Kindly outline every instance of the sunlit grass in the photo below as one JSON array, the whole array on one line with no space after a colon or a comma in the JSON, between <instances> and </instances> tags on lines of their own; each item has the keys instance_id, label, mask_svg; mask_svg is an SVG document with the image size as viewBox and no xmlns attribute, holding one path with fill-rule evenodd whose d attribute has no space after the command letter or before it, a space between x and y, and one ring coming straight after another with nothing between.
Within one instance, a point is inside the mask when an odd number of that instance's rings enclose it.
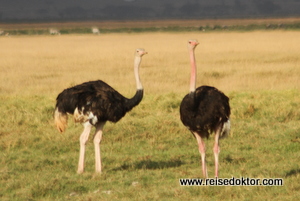
<instances>
[{"instance_id":1,"label":"sunlit grass","mask_svg":"<svg viewBox=\"0 0 300 201\"><path fill-rule=\"evenodd\" d=\"M300 32L274 31L268 32L234 33L185 33L105 34L98 36L78 35L58 36L0 37L0 108L2 116L0 120L0 196L1 200L190 200L209 199L216 200L224 199L239 200L298 200L300 187L299 147L300 95L300 65L299 52ZM182 97L188 92L189 76L190 70L186 43L189 38L197 38L200 43L196 51L198 70L197 86L205 84L214 86L225 92L230 97L232 130L229 137L221 141L220 166L220 176L224 178L237 177L270 178L284 178L284 186L276 187L183 187L179 185L179 178L201 178L200 159L195 140L186 128L181 124L178 111ZM133 54L136 47L144 47L150 53L143 57L140 72L146 95L141 103L116 124L109 123L105 126L103 140L101 146L103 165L103 175L94 175L94 153L92 139L87 144L86 172L82 175L76 174L79 151L79 136L82 131L82 126L70 120L66 133L60 134L55 130L52 118L56 95L64 89L86 81L100 79L108 83L127 97L133 96L135 89L133 70ZM209 177L213 175L213 140L207 140L207 160Z\"/></svg>"}]
</instances>

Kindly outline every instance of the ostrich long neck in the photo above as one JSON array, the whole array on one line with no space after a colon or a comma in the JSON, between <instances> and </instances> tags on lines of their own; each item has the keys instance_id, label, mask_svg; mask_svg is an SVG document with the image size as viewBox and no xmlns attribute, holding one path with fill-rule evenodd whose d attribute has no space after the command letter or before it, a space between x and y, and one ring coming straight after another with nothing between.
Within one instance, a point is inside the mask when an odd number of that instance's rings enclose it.
<instances>
[{"instance_id":1,"label":"ostrich long neck","mask_svg":"<svg viewBox=\"0 0 300 201\"><path fill-rule=\"evenodd\" d=\"M196 86L196 76L197 72L196 61L193 47L192 49L189 50L190 58L191 69L190 84L190 92L195 92Z\"/></svg>"},{"instance_id":2,"label":"ostrich long neck","mask_svg":"<svg viewBox=\"0 0 300 201\"><path fill-rule=\"evenodd\" d=\"M139 68L142 58L140 57L135 57L134 64L134 73L136 82L137 90L142 90L143 88L142 84L140 80L139 73Z\"/></svg>"},{"instance_id":3,"label":"ostrich long neck","mask_svg":"<svg viewBox=\"0 0 300 201\"><path fill-rule=\"evenodd\" d=\"M127 109L128 111L132 109L134 107L140 103L143 97L143 88L142 84L140 80L139 73L139 68L142 58L140 57L135 57L134 64L134 72L136 83L137 90L136 91L135 95L130 99L128 99L127 104Z\"/></svg>"}]
</instances>

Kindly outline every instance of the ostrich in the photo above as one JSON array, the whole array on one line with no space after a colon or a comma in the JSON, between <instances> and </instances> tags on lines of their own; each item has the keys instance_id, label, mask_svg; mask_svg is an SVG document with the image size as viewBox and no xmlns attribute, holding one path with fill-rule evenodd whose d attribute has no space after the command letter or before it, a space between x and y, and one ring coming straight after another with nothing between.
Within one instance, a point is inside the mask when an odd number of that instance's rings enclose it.
<instances>
[{"instance_id":1,"label":"ostrich","mask_svg":"<svg viewBox=\"0 0 300 201\"><path fill-rule=\"evenodd\" d=\"M230 113L229 98L216 88L209 86L203 86L196 88L196 64L195 55L194 51L197 45L199 44L197 40L188 40L188 49L190 57L191 68L190 87L190 91L183 99L180 106L180 117L182 122L192 133L196 139L198 144L198 149L200 153L201 157L202 165L202 172L204 177L207 178L208 177L205 160L205 146L204 139L209 137L210 133L214 132L215 134L214 145L213 149L215 160L215 177L218 177L218 159L220 150L219 145L219 139L223 137L227 136L230 130L230 118L229 120Z\"/></svg>"},{"instance_id":2,"label":"ostrich","mask_svg":"<svg viewBox=\"0 0 300 201\"><path fill-rule=\"evenodd\" d=\"M92 27L92 33L95 34L99 35L100 33L99 29L96 27Z\"/></svg>"},{"instance_id":3,"label":"ostrich","mask_svg":"<svg viewBox=\"0 0 300 201\"><path fill-rule=\"evenodd\" d=\"M58 29L54 29L52 27L49 31L50 35L60 35L61 34Z\"/></svg>"},{"instance_id":4,"label":"ostrich","mask_svg":"<svg viewBox=\"0 0 300 201\"><path fill-rule=\"evenodd\" d=\"M139 73L139 68L143 55L148 53L143 49L137 49L135 53L134 64L134 72L137 89L135 95L130 99L124 97L110 86L101 80L87 82L64 90L58 95L54 114L54 118L57 129L61 132L64 132L67 124L68 114L73 114L74 120L83 124L84 129L80 137L80 150L78 168L77 173L83 173L84 169L85 147L91 130L94 125L96 129L94 137L95 157L95 169L96 173L101 173L102 169L101 165L100 144L102 137L103 128L106 122L109 121L116 123L118 121L128 112L134 107L139 104L143 97L143 87L140 80Z\"/></svg>"}]
</instances>

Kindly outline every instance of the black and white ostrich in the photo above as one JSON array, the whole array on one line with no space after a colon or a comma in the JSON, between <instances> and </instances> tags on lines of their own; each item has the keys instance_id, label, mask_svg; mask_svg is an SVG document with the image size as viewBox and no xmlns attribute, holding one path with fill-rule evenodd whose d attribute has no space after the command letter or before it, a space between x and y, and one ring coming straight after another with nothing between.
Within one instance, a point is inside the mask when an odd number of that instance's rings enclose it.
<instances>
[{"instance_id":1,"label":"black and white ostrich","mask_svg":"<svg viewBox=\"0 0 300 201\"><path fill-rule=\"evenodd\" d=\"M190 91L183 99L180 106L180 117L183 124L190 130L197 140L198 146L199 151L201 155L202 165L202 172L204 177L207 178L208 177L206 165L205 160L205 146L204 139L209 137L210 133L215 132L215 140L213 149L214 153L215 161L215 177L218 177L218 159L220 150L219 145L219 139L229 134L230 128L230 118L229 120L230 113L229 98L216 88L209 86L203 86L196 88L196 64L195 55L194 51L197 45L199 44L197 40L188 40L188 49L190 57L191 68L190 87Z\"/></svg>"},{"instance_id":2,"label":"black and white ostrich","mask_svg":"<svg viewBox=\"0 0 300 201\"><path fill-rule=\"evenodd\" d=\"M96 130L94 137L95 157L95 171L100 174L102 170L100 151L100 144L102 137L103 128L106 122L106 121L117 122L129 111L134 107L139 104L143 97L143 87L140 80L139 73L139 68L143 55L148 53L143 49L137 49L135 53L134 64L134 73L136 82L137 90L134 96L130 99L123 96L106 83L100 80L87 82L64 90L58 95L54 115L55 122L57 129L61 132L65 131L67 124L68 114L73 114L74 120L83 124L84 130L80 137L80 151L78 167L77 173L83 173L84 169L85 147L92 127L95 126Z\"/></svg>"}]
</instances>

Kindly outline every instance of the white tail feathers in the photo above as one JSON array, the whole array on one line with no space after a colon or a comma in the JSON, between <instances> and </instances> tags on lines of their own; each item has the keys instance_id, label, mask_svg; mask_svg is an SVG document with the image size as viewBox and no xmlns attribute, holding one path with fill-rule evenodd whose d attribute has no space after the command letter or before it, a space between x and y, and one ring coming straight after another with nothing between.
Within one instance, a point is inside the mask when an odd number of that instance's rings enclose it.
<instances>
[{"instance_id":1,"label":"white tail feathers","mask_svg":"<svg viewBox=\"0 0 300 201\"><path fill-rule=\"evenodd\" d=\"M58 109L57 107L54 114L54 118L55 124L57 128L60 132L64 132L66 130L68 117L67 114L62 113L58 111Z\"/></svg>"},{"instance_id":2,"label":"white tail feathers","mask_svg":"<svg viewBox=\"0 0 300 201\"><path fill-rule=\"evenodd\" d=\"M220 139L225 137L228 136L229 132L230 134L230 119L228 119L228 121L223 124L223 127L220 135Z\"/></svg>"}]
</instances>

